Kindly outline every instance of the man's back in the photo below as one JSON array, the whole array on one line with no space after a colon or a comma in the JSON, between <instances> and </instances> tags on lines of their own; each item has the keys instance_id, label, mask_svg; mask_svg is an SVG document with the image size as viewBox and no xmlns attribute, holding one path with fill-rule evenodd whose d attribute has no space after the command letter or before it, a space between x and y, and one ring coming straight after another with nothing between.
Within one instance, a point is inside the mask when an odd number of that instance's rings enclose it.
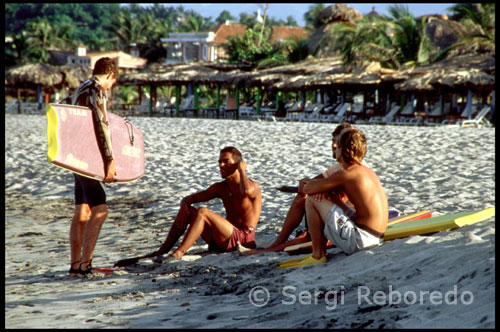
<instances>
[{"instance_id":1,"label":"man's back","mask_svg":"<svg viewBox=\"0 0 500 332\"><path fill-rule=\"evenodd\" d=\"M378 177L374 171L362 165L356 164L352 164L345 169L346 180L342 185L349 199L352 203L356 211L355 223L365 225L374 230L383 233L387 227L388 211L388 204L386 195Z\"/></svg>"}]
</instances>

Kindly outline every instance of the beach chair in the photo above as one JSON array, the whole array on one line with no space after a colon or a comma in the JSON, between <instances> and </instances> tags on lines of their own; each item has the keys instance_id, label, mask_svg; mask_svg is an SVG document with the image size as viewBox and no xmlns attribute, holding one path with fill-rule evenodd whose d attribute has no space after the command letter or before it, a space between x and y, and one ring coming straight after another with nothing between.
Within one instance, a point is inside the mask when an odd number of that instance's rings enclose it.
<instances>
[{"instance_id":1,"label":"beach chair","mask_svg":"<svg viewBox=\"0 0 500 332\"><path fill-rule=\"evenodd\" d=\"M188 112L194 112L194 95L189 95L191 96L188 96L180 103L179 108L179 115L183 115L186 116ZM175 111L175 106L174 108L174 113Z\"/></svg>"},{"instance_id":2,"label":"beach chair","mask_svg":"<svg viewBox=\"0 0 500 332\"><path fill-rule=\"evenodd\" d=\"M465 105L463 110L461 114L459 115L449 115L441 122L442 124L460 126L462 121L466 120L470 120L469 119L467 112L467 106ZM479 112L478 110L480 106L480 105L476 104L472 104L474 105L471 105L472 109L471 112L471 116L475 117Z\"/></svg>"},{"instance_id":3,"label":"beach chair","mask_svg":"<svg viewBox=\"0 0 500 332\"><path fill-rule=\"evenodd\" d=\"M241 116L244 118L255 118L256 116L256 108L254 107L255 101L256 100L252 100L244 105L240 106L239 109L240 116Z\"/></svg>"},{"instance_id":4,"label":"beach chair","mask_svg":"<svg viewBox=\"0 0 500 332\"><path fill-rule=\"evenodd\" d=\"M368 122L368 123L373 124L392 124L394 118L400 109L400 105L394 105L391 109L386 115L382 116L375 116L370 118Z\"/></svg>"},{"instance_id":5,"label":"beach chair","mask_svg":"<svg viewBox=\"0 0 500 332\"><path fill-rule=\"evenodd\" d=\"M316 103L312 111L312 112L305 115L303 121L312 122L319 122L320 120L320 112L324 109L325 105L320 103L317 104Z\"/></svg>"},{"instance_id":6,"label":"beach chair","mask_svg":"<svg viewBox=\"0 0 500 332\"><path fill-rule=\"evenodd\" d=\"M490 127L493 125L486 119L486 115L491 111L491 107L489 106L484 106L479 113L478 112L474 118L474 119L467 120L463 120L460 125L462 127L480 127L487 126L485 127Z\"/></svg>"},{"instance_id":7,"label":"beach chair","mask_svg":"<svg viewBox=\"0 0 500 332\"><path fill-rule=\"evenodd\" d=\"M437 125L441 125L443 120L444 115L441 111L441 106L439 102L432 106L431 112L427 113L424 117L423 122L424 125L429 125L433 126ZM447 103L444 106L444 113L446 113L448 109L449 110L450 105L451 104Z\"/></svg>"},{"instance_id":8,"label":"beach chair","mask_svg":"<svg viewBox=\"0 0 500 332\"><path fill-rule=\"evenodd\" d=\"M389 123L389 124L394 125L417 125L421 122L420 118L415 117L414 110L411 104L412 103L407 103L399 115L400 116L397 116L395 120Z\"/></svg>"},{"instance_id":9,"label":"beach chair","mask_svg":"<svg viewBox=\"0 0 500 332\"><path fill-rule=\"evenodd\" d=\"M363 112L363 104L359 103L354 103L353 105L352 103L351 109L346 112L346 117L347 121L351 122L352 124L357 118L361 117L360 116Z\"/></svg>"},{"instance_id":10,"label":"beach chair","mask_svg":"<svg viewBox=\"0 0 500 332\"><path fill-rule=\"evenodd\" d=\"M352 105L349 103L345 103L340 105L336 108L336 114L329 118L330 121L336 123L340 123L344 121L346 116L345 115L349 106Z\"/></svg>"}]
</instances>

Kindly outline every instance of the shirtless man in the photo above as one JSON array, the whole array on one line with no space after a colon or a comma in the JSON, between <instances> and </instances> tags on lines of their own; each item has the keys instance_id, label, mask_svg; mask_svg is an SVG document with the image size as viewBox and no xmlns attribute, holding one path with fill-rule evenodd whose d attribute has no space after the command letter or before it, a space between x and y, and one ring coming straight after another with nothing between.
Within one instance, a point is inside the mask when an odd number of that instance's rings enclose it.
<instances>
[{"instance_id":1,"label":"shirtless man","mask_svg":"<svg viewBox=\"0 0 500 332\"><path fill-rule=\"evenodd\" d=\"M308 265L326 261L326 243L328 239L337 247L349 254L376 246L382 243L383 235L387 227L388 215L388 201L384 190L375 172L361 163L366 153L366 138L362 132L353 128L343 129L337 139L336 159L344 168L325 179L314 179L302 182L299 187L299 192L309 195L306 200L307 221L313 246L313 253L300 259L281 263L279 267L294 267ZM310 195L328 191L338 187L342 188L354 208L349 207L342 200L336 199L319 201Z\"/></svg>"},{"instance_id":2,"label":"shirtless man","mask_svg":"<svg viewBox=\"0 0 500 332\"><path fill-rule=\"evenodd\" d=\"M237 243L250 248L255 248L255 230L260 216L262 199L259 184L246 176L247 165L242 159L240 151L233 147L225 147L220 152L218 163L221 176L224 180L216 183L204 190L185 197L181 200L179 212L164 242L156 254L155 261L161 261L161 255L170 251L188 227L187 232L181 244L173 253L174 258L180 259L200 236L209 244L209 249L223 252L237 249ZM193 203L206 202L216 198L221 198L226 212L226 219L205 207L196 208L192 206Z\"/></svg>"},{"instance_id":3,"label":"shirtless man","mask_svg":"<svg viewBox=\"0 0 500 332\"><path fill-rule=\"evenodd\" d=\"M307 230L303 232L294 239L287 241L287 240L295 228L300 224L305 212L305 206L307 195L302 193L297 193L284 220L283 226L276 240L266 249L244 250L239 251L241 255L250 255L271 252L276 252L284 250L288 246L290 246L311 241L309 233ZM334 160L337 143L337 137L343 129L352 127L350 123L344 122L337 126L332 133L332 153ZM345 195L339 190L328 193L319 193L315 195L318 200L325 199L329 199L333 195L337 195L338 198L346 200ZM343 167L337 163L325 171L312 179L321 179L326 178ZM310 179L308 177L303 179L299 180L299 184ZM364 160L363 164L368 167Z\"/></svg>"}]
</instances>

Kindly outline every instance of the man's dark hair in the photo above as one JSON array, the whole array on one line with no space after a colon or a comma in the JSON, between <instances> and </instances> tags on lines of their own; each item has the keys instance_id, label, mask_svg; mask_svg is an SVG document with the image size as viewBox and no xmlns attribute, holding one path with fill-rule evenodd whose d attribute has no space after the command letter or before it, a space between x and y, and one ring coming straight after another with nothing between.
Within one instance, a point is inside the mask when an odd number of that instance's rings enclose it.
<instances>
[{"instance_id":1,"label":"man's dark hair","mask_svg":"<svg viewBox=\"0 0 500 332\"><path fill-rule=\"evenodd\" d=\"M119 76L118 68L116 62L112 59L108 57L104 57L102 58L101 58L95 63L93 71L93 75L105 75L111 73L113 73L116 79L118 80Z\"/></svg>"},{"instance_id":2,"label":"man's dark hair","mask_svg":"<svg viewBox=\"0 0 500 332\"><path fill-rule=\"evenodd\" d=\"M220 153L224 153L228 152L232 154L234 161L237 162L242 161L242 157L241 153L237 148L230 146L226 147L224 147L220 152Z\"/></svg>"},{"instance_id":3,"label":"man's dark hair","mask_svg":"<svg viewBox=\"0 0 500 332\"><path fill-rule=\"evenodd\" d=\"M347 122L343 122L338 125L332 133L332 137L336 137L346 128L352 128L351 124Z\"/></svg>"}]
</instances>

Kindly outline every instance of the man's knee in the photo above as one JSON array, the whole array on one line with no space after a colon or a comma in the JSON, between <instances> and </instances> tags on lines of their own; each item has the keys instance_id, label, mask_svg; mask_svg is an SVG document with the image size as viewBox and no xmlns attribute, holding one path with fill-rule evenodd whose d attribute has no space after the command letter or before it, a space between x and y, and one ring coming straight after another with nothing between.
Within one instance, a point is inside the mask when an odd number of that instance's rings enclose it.
<instances>
[{"instance_id":1,"label":"man's knee","mask_svg":"<svg viewBox=\"0 0 500 332\"><path fill-rule=\"evenodd\" d=\"M313 196L309 195L305 200L305 208L308 209L315 207L315 203L318 201L314 199Z\"/></svg>"},{"instance_id":2,"label":"man's knee","mask_svg":"<svg viewBox=\"0 0 500 332\"><path fill-rule=\"evenodd\" d=\"M76 221L81 222L87 222L89 219L91 215L91 210L89 206L84 204L76 206L74 215L73 219Z\"/></svg>"},{"instance_id":3,"label":"man's knee","mask_svg":"<svg viewBox=\"0 0 500 332\"><path fill-rule=\"evenodd\" d=\"M92 216L96 218L100 218L104 219L107 217L108 213L108 211L106 205L102 204L103 205L99 205L92 208L91 211Z\"/></svg>"},{"instance_id":4,"label":"man's knee","mask_svg":"<svg viewBox=\"0 0 500 332\"><path fill-rule=\"evenodd\" d=\"M197 216L200 217L204 218L208 216L211 212L211 210L205 207L200 207L197 212Z\"/></svg>"},{"instance_id":5,"label":"man's knee","mask_svg":"<svg viewBox=\"0 0 500 332\"><path fill-rule=\"evenodd\" d=\"M306 198L309 196L301 193L297 193L294 199L293 204L305 204Z\"/></svg>"}]
</instances>

